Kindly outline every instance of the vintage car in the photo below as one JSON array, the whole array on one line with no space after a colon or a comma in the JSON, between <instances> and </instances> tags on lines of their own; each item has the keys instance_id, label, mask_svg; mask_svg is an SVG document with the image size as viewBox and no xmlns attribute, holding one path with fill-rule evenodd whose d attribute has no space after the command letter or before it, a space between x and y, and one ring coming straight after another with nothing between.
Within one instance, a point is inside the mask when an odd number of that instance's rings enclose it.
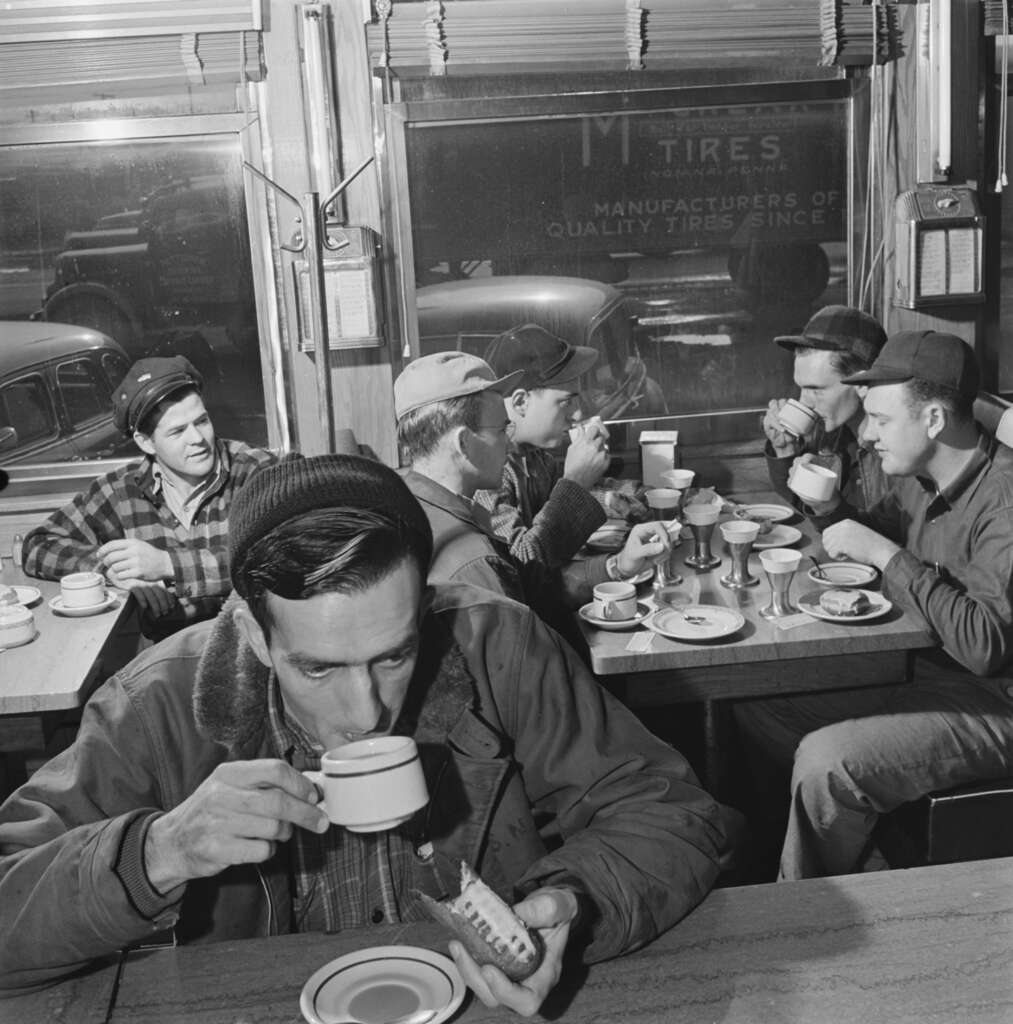
<instances>
[{"instance_id":1,"label":"vintage car","mask_svg":"<svg viewBox=\"0 0 1013 1024\"><path fill-rule=\"evenodd\" d=\"M125 438L112 423L112 398L114 390L129 368L130 360L121 346L107 336L88 328L56 323L0 321L0 463L2 467L137 455L132 440Z\"/></svg>"},{"instance_id":2,"label":"vintage car","mask_svg":"<svg viewBox=\"0 0 1013 1024\"><path fill-rule=\"evenodd\" d=\"M579 277L526 276L497 276L428 285L416 290L421 354L453 349L483 356L490 339L506 330L527 323L535 323L573 344L592 347L599 352L599 361L582 383L581 392L585 415L598 415L607 420L646 418L668 413L662 390L650 379L633 337L638 314L634 302L609 284Z\"/></svg>"}]
</instances>

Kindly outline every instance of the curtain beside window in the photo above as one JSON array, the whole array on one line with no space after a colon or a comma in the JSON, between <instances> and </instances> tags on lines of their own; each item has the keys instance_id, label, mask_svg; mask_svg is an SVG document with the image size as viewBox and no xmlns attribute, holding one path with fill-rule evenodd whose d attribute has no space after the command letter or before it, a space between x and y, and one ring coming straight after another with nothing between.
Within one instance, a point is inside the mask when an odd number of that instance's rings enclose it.
<instances>
[{"instance_id":1,"label":"curtain beside window","mask_svg":"<svg viewBox=\"0 0 1013 1024\"><path fill-rule=\"evenodd\" d=\"M872 5L856 0L583 0L579 4L531 0L396 0L374 3L379 15L367 28L367 44L374 67L421 68L439 76L454 68L477 70L483 65L536 67L541 70L589 67L605 70L668 68L683 65L785 60L805 66L870 64L897 58L898 38L893 3Z\"/></svg>"}]
</instances>

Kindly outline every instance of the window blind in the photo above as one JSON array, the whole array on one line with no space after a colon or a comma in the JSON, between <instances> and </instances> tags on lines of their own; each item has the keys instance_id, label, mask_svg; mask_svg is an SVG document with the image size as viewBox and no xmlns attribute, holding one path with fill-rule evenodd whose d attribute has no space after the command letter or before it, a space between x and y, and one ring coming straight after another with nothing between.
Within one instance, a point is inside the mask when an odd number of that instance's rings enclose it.
<instances>
[{"instance_id":1,"label":"window blind","mask_svg":"<svg viewBox=\"0 0 1013 1024\"><path fill-rule=\"evenodd\" d=\"M201 87L261 80L265 76L260 33L252 31L102 39L46 41L0 44L0 105L8 106L74 100L81 101L138 90L173 93Z\"/></svg>"},{"instance_id":2,"label":"window blind","mask_svg":"<svg viewBox=\"0 0 1013 1024\"><path fill-rule=\"evenodd\" d=\"M612 70L663 68L686 63L742 62L752 59L789 60L808 65L869 64L897 58L898 40L892 4L870 4L857 0L582 0L581 4L541 0L377 0L377 17L367 27L367 43L373 65L400 68L426 68L436 76L454 68L478 69L480 65L589 66Z\"/></svg>"},{"instance_id":3,"label":"window blind","mask_svg":"<svg viewBox=\"0 0 1013 1024\"><path fill-rule=\"evenodd\" d=\"M198 33L254 31L261 28L261 0L105 0L4 0L0 5L0 43L26 42L130 36L179 35Z\"/></svg>"}]
</instances>

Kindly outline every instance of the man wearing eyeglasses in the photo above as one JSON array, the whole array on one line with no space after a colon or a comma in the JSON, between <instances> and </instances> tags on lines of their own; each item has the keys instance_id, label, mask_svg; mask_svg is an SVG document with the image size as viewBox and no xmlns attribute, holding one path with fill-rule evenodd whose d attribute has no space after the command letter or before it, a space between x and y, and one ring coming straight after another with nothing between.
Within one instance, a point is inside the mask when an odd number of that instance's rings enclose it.
<instances>
[{"instance_id":1,"label":"man wearing eyeglasses","mask_svg":"<svg viewBox=\"0 0 1013 1024\"><path fill-rule=\"evenodd\" d=\"M559 612L589 600L589 586L607 579L632 576L661 557L668 547L668 537L651 522L635 526L622 552L590 559L560 580L553 566L534 560L522 563L515 559L505 541L495 534L488 511L472 499L478 489L498 489L502 481L513 424L505 409L504 398L516 389L523 370L497 377L487 362L467 353L450 351L423 356L408 365L395 382L395 408L402 457L409 466L403 477L425 511L434 533L434 552L429 577L434 582L469 582L529 604L559 629L563 624Z\"/></svg>"}]
</instances>

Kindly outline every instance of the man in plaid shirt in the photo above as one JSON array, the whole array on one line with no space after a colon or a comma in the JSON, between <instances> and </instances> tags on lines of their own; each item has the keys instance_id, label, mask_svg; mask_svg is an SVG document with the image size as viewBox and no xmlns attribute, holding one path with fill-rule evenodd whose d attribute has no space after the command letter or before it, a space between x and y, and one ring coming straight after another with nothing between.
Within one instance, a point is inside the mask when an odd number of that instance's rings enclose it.
<instances>
[{"instance_id":1,"label":"man in plaid shirt","mask_svg":"<svg viewBox=\"0 0 1013 1024\"><path fill-rule=\"evenodd\" d=\"M112 585L131 591L142 610L142 627L147 635L158 640L193 622L214 617L231 590L227 555L228 511L233 495L259 467L276 460L274 454L237 441L217 439L202 398L203 378L185 357L141 359L131 367L114 396L114 422L128 436L132 436L146 458L105 474L26 536L23 548L24 571L36 577L55 579L76 571L101 571Z\"/></svg>"}]
</instances>

